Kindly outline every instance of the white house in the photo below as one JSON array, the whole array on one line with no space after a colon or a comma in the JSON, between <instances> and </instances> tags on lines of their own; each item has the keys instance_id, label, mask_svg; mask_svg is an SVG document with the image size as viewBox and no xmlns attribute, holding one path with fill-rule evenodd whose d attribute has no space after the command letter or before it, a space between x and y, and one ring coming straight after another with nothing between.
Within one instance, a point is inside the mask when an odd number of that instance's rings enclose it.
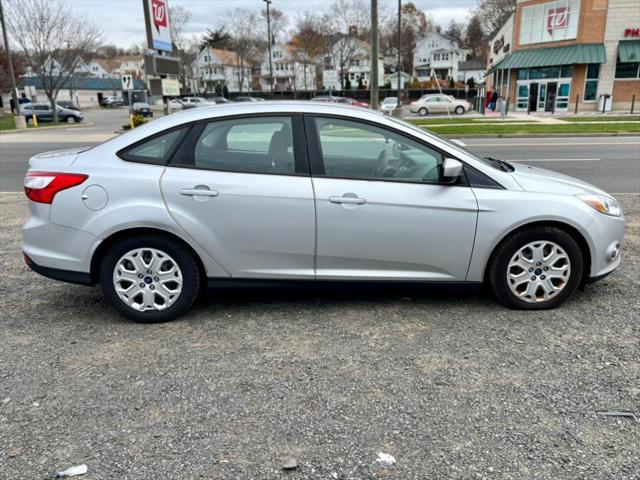
<instances>
[{"instance_id":1,"label":"white house","mask_svg":"<svg viewBox=\"0 0 640 480\"><path fill-rule=\"evenodd\" d=\"M460 47L457 41L446 37L440 32L434 31L429 34L417 42L414 52L413 63L416 77L421 81L429 80L432 68L438 80L454 79L458 79L458 68L459 62L466 60L469 51Z\"/></svg>"},{"instance_id":2,"label":"white house","mask_svg":"<svg viewBox=\"0 0 640 480\"><path fill-rule=\"evenodd\" d=\"M251 81L251 67L244 61L241 66L237 53L225 50L210 48L205 48L199 52L195 62L195 68L198 90L209 92L215 91L216 84L222 85L226 85L230 92L246 92L250 91Z\"/></svg>"},{"instance_id":3,"label":"white house","mask_svg":"<svg viewBox=\"0 0 640 480\"><path fill-rule=\"evenodd\" d=\"M102 64L102 63L97 60L93 59L86 62L82 60L79 60L74 71L74 75L83 76L88 76L98 78L106 78L111 76L111 72L108 72Z\"/></svg>"},{"instance_id":4,"label":"white house","mask_svg":"<svg viewBox=\"0 0 640 480\"><path fill-rule=\"evenodd\" d=\"M458 75L456 79L466 84L470 78L473 78L474 84L477 85L483 84L485 80L486 66L486 59L476 59L474 60L468 60L459 62L458 67Z\"/></svg>"},{"instance_id":5,"label":"white house","mask_svg":"<svg viewBox=\"0 0 640 480\"><path fill-rule=\"evenodd\" d=\"M361 81L364 88L369 88L370 75L372 62L371 57L371 45L354 37L347 36L343 36L334 43L330 53L325 59L325 69L323 72L323 85L326 89L337 90L341 90L341 77L344 77L345 89L347 84L346 81L348 79L352 89L356 89ZM379 78L382 79L384 74L384 64L383 57L379 55L378 62L378 66Z\"/></svg>"},{"instance_id":6,"label":"white house","mask_svg":"<svg viewBox=\"0 0 640 480\"><path fill-rule=\"evenodd\" d=\"M304 52L298 51L289 44L278 44L271 47L271 65L273 77L273 87L275 91L285 91L316 90L316 71L315 60L311 58L305 60L304 56ZM269 53L268 49L264 55L264 60L261 65L260 78L261 89L267 91L271 88L269 84L270 78Z\"/></svg>"}]
</instances>

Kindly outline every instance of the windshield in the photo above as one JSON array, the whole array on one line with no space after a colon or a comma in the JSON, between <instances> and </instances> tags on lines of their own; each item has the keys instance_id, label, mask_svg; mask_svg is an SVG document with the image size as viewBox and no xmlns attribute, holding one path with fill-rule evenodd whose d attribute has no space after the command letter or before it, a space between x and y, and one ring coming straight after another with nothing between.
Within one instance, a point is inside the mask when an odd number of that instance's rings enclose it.
<instances>
[{"instance_id":1,"label":"windshield","mask_svg":"<svg viewBox=\"0 0 640 480\"><path fill-rule=\"evenodd\" d=\"M389 97L384 99L383 103L388 104L396 104L397 102L397 98L395 97Z\"/></svg>"},{"instance_id":2,"label":"windshield","mask_svg":"<svg viewBox=\"0 0 640 480\"><path fill-rule=\"evenodd\" d=\"M445 143L454 150L467 155L487 166L504 171L506 170L498 165L495 160L482 157L459 145L431 131L427 132ZM425 133L425 130L413 124L394 117L389 117L390 120L401 125L420 133Z\"/></svg>"}]
</instances>

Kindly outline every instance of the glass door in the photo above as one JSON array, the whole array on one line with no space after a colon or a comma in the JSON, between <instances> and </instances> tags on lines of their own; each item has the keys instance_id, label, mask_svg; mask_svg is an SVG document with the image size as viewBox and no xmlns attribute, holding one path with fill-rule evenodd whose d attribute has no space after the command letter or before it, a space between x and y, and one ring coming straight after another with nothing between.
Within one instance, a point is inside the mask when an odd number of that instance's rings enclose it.
<instances>
[{"instance_id":1,"label":"glass door","mask_svg":"<svg viewBox=\"0 0 640 480\"><path fill-rule=\"evenodd\" d=\"M570 92L570 82L561 82L558 86L556 101L556 111L567 111L568 107Z\"/></svg>"},{"instance_id":2,"label":"glass door","mask_svg":"<svg viewBox=\"0 0 640 480\"><path fill-rule=\"evenodd\" d=\"M546 98L547 87L546 83L545 83L540 84L538 99L538 110L543 111L545 110L545 106Z\"/></svg>"},{"instance_id":3,"label":"glass door","mask_svg":"<svg viewBox=\"0 0 640 480\"><path fill-rule=\"evenodd\" d=\"M517 96L516 109L519 111L527 111L529 100L529 85L525 83L519 83L517 89Z\"/></svg>"}]
</instances>

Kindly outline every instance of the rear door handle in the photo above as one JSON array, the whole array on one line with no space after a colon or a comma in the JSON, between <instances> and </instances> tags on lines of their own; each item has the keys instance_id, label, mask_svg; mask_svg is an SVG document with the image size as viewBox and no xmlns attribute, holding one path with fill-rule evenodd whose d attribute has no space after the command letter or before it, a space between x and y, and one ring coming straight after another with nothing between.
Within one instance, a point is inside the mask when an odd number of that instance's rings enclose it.
<instances>
[{"instance_id":1,"label":"rear door handle","mask_svg":"<svg viewBox=\"0 0 640 480\"><path fill-rule=\"evenodd\" d=\"M335 196L330 196L328 200L332 203L345 204L364 204L366 203L366 199L357 197Z\"/></svg>"},{"instance_id":2,"label":"rear door handle","mask_svg":"<svg viewBox=\"0 0 640 480\"><path fill-rule=\"evenodd\" d=\"M207 189L203 189L195 188L191 189L183 188L179 190L181 195L190 196L204 196L215 197L219 195L218 191Z\"/></svg>"}]
</instances>

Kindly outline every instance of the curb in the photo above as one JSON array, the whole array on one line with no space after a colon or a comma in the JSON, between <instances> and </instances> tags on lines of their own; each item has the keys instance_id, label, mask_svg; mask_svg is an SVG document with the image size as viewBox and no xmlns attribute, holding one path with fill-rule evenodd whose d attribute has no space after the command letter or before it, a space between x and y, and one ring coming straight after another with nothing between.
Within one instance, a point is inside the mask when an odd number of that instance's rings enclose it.
<instances>
[{"instance_id":1,"label":"curb","mask_svg":"<svg viewBox=\"0 0 640 480\"><path fill-rule=\"evenodd\" d=\"M70 129L86 127L94 126L95 124L92 122L81 122L79 123L38 127L28 128L24 129L0 130L0 135L12 134L19 133L19 134L26 133L30 133L43 130L51 130Z\"/></svg>"},{"instance_id":2,"label":"curb","mask_svg":"<svg viewBox=\"0 0 640 480\"><path fill-rule=\"evenodd\" d=\"M558 138L585 137L625 137L640 136L640 132L626 132L604 133L547 133L543 134L539 133L525 134L449 134L442 134L435 131L435 133L446 138L528 138L535 137L539 138L552 137Z\"/></svg>"}]
</instances>

